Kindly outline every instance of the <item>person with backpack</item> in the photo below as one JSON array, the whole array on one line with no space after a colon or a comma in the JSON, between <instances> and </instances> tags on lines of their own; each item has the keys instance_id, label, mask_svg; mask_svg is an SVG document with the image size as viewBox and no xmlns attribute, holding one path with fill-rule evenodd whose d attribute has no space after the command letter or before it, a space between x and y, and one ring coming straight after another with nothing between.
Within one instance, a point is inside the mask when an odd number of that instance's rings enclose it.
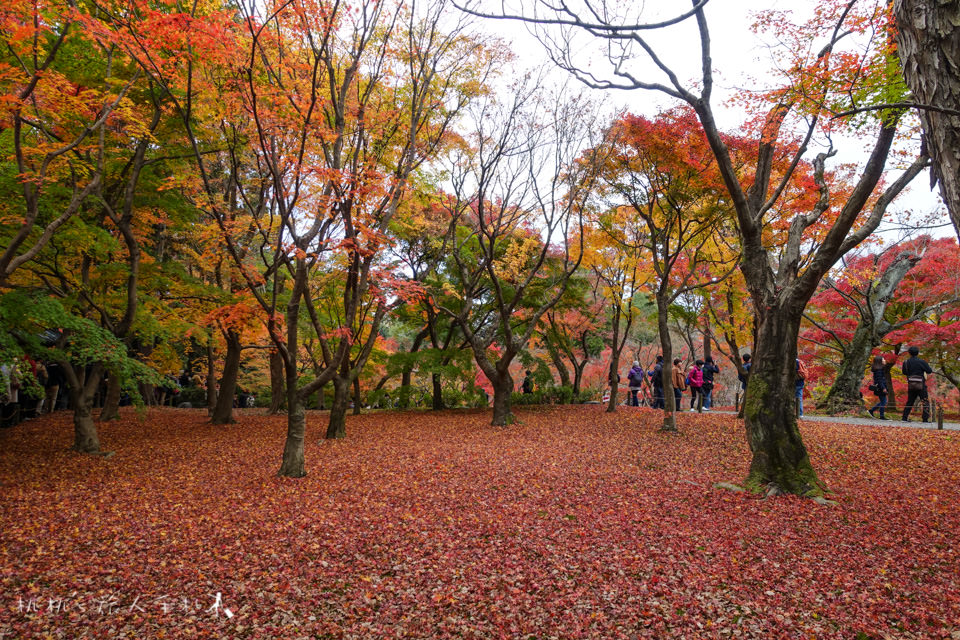
<instances>
[{"instance_id":1,"label":"person with backpack","mask_svg":"<svg viewBox=\"0 0 960 640\"><path fill-rule=\"evenodd\" d=\"M908 350L911 357L902 364L902 373L906 376L908 385L908 395L902 416L902 421L909 422L910 413L917 399L921 399L922 413L922 420L925 424L930 421L930 415L928 395L925 380L927 374L934 374L927 362L919 358L919 347L911 346Z\"/></svg>"},{"instance_id":2,"label":"person with backpack","mask_svg":"<svg viewBox=\"0 0 960 640\"><path fill-rule=\"evenodd\" d=\"M663 377L662 373L663 365L663 355L658 355L653 369L649 372L654 392L654 400L652 408L657 409L665 409L663 386Z\"/></svg>"},{"instance_id":3,"label":"person with backpack","mask_svg":"<svg viewBox=\"0 0 960 640\"><path fill-rule=\"evenodd\" d=\"M644 371L639 362L635 360L628 374L629 391L630 393L629 402L629 406L639 407L639 399L638 394L642 387L644 376Z\"/></svg>"},{"instance_id":4,"label":"person with backpack","mask_svg":"<svg viewBox=\"0 0 960 640\"><path fill-rule=\"evenodd\" d=\"M691 411L695 411L696 407L697 397L701 392L703 384L703 373L702 368L704 364L703 360L697 359L688 372L685 382L690 389L691 393Z\"/></svg>"},{"instance_id":5,"label":"person with backpack","mask_svg":"<svg viewBox=\"0 0 960 640\"><path fill-rule=\"evenodd\" d=\"M795 394L797 405L797 413L798 417L804 417L803 402L803 392L805 385L805 381L807 377L807 370L803 362L798 357L796 360L796 371Z\"/></svg>"},{"instance_id":6,"label":"person with backpack","mask_svg":"<svg viewBox=\"0 0 960 640\"><path fill-rule=\"evenodd\" d=\"M678 357L673 360L672 377L673 388L675 399L675 410L680 412L681 408L682 391L685 390L685 383L681 365L681 361Z\"/></svg>"},{"instance_id":7,"label":"person with backpack","mask_svg":"<svg viewBox=\"0 0 960 640\"><path fill-rule=\"evenodd\" d=\"M709 411L712 406L712 391L714 387L714 374L720 372L719 367L714 362L712 357L707 356L702 369L703 375L703 385L701 391L703 398L703 411Z\"/></svg>"},{"instance_id":8,"label":"person with backpack","mask_svg":"<svg viewBox=\"0 0 960 640\"><path fill-rule=\"evenodd\" d=\"M871 367L871 371L873 376L873 382L868 388L878 397L878 402L871 408L868 411L872 417L877 418L875 412L879 410L879 420L888 420L885 416L885 409L887 402L887 388L885 374L885 368L883 358L877 354L874 359Z\"/></svg>"}]
</instances>

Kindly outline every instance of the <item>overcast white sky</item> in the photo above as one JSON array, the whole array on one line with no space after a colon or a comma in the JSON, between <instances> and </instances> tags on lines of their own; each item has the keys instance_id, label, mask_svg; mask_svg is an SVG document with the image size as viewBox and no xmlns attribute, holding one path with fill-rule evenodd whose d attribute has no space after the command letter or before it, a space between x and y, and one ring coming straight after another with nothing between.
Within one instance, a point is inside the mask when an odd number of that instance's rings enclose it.
<instances>
[{"instance_id":1,"label":"overcast white sky","mask_svg":"<svg viewBox=\"0 0 960 640\"><path fill-rule=\"evenodd\" d=\"M787 2L783 0L711 0L705 9L710 27L715 74L714 105L721 128L733 131L741 122L743 113L722 105L728 98L743 87L754 88L768 77L771 64L769 45L775 44L773 36L759 37L750 30L753 12L763 9L790 9L800 16L812 10L815 4L810 0ZM650 38L655 48L682 80L699 78L700 56L699 38L694 21L689 20L682 24L671 27ZM490 30L507 40L518 55L520 64L533 66L537 61L546 59L543 46L520 23L497 20L485 22L482 27ZM654 91L609 91L604 98L610 105L611 111L624 107L632 112L653 115L659 110L674 105L669 97ZM919 214L942 212L945 223L945 212L937 194L929 190L929 177L923 174L914 181L909 193L903 195L889 208L893 214L908 208ZM662 0L648 0L648 2L625 2L624 6L641 7L646 22L670 17L690 6L687 2L680 3ZM834 161L859 162L866 158L871 141L834 139L839 154ZM590 54L595 41L586 34L575 45L598 71L609 67L601 55ZM653 78L659 81L663 78L655 76L652 67L634 66L634 73L646 80ZM494 13L499 7L499 0L486 4L485 9ZM518 0L528 11L534 0ZM897 240L899 233L885 235L888 241ZM951 234L952 230L948 226L937 235ZM811 149L811 156L821 149Z\"/></svg>"}]
</instances>

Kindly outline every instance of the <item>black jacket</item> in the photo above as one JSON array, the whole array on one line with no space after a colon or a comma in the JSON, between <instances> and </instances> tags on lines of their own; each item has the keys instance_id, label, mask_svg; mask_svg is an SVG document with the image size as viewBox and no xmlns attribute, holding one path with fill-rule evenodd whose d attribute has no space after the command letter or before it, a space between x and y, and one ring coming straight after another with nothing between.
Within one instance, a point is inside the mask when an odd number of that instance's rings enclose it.
<instances>
[{"instance_id":1,"label":"black jacket","mask_svg":"<svg viewBox=\"0 0 960 640\"><path fill-rule=\"evenodd\" d=\"M924 374L932 374L933 372L928 363L916 356L912 356L905 361L902 366L902 372L906 377L917 376L924 376Z\"/></svg>"}]
</instances>

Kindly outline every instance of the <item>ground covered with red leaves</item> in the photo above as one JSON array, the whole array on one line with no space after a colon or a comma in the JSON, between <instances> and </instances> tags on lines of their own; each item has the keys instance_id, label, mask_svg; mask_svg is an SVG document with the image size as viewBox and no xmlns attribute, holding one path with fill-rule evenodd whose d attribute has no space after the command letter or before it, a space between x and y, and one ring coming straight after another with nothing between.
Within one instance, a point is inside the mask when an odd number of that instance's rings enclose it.
<instances>
[{"instance_id":1,"label":"ground covered with red leaves","mask_svg":"<svg viewBox=\"0 0 960 640\"><path fill-rule=\"evenodd\" d=\"M307 478L292 480L275 477L284 436L284 418L245 413L233 427L210 426L200 411L155 410L101 426L101 441L117 454L107 460L69 453L72 428L66 413L0 433L0 598L0 637L273 638L672 638L960 638L960 433L804 422L802 428L812 459L840 506L820 506L802 498L758 498L712 487L713 482L742 480L749 462L742 429L730 415L681 415L679 436L658 433L654 411L625 408L613 416L587 405L517 412L521 422L508 428L492 428L483 412L385 413L350 418L346 441L319 442L326 423L322 413L308 417Z\"/></svg>"}]
</instances>

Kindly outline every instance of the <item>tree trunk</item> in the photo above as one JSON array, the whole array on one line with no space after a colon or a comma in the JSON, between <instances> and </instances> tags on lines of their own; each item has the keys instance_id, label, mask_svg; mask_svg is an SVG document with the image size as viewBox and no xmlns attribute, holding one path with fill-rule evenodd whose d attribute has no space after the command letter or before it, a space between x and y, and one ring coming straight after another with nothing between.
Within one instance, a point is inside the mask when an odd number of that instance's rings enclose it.
<instances>
[{"instance_id":1,"label":"tree trunk","mask_svg":"<svg viewBox=\"0 0 960 640\"><path fill-rule=\"evenodd\" d=\"M661 429L665 431L677 431L675 415L680 408L675 406L676 400L673 392L672 375L672 340L669 329L668 318L669 300L659 294L657 298L658 316L658 328L663 359L662 373L662 392L664 396L664 415Z\"/></svg>"},{"instance_id":2,"label":"tree trunk","mask_svg":"<svg viewBox=\"0 0 960 640\"><path fill-rule=\"evenodd\" d=\"M321 410L325 410L325 389L326 385L325 384L317 390L317 394L316 409Z\"/></svg>"},{"instance_id":3,"label":"tree trunk","mask_svg":"<svg viewBox=\"0 0 960 640\"><path fill-rule=\"evenodd\" d=\"M298 396L295 384L287 386L287 404L288 408L287 419L288 429L286 437L281 466L277 474L285 477L298 478L306 476L304 454L305 426L305 414L303 404Z\"/></svg>"},{"instance_id":4,"label":"tree trunk","mask_svg":"<svg viewBox=\"0 0 960 640\"><path fill-rule=\"evenodd\" d=\"M100 453L100 446L97 430L92 415L95 395L103 375L103 371L98 365L94 365L86 376L82 377L82 365L80 366L81 374L71 381L70 390L71 401L74 413L73 418L74 423L75 439L73 449L85 453ZM64 366L70 366L64 362Z\"/></svg>"},{"instance_id":5,"label":"tree trunk","mask_svg":"<svg viewBox=\"0 0 960 640\"><path fill-rule=\"evenodd\" d=\"M103 407L100 414L100 421L114 420L119 417L119 403L121 395L121 382L118 376L111 372L108 378L106 395Z\"/></svg>"},{"instance_id":6,"label":"tree trunk","mask_svg":"<svg viewBox=\"0 0 960 640\"><path fill-rule=\"evenodd\" d=\"M608 374L608 381L610 389L610 393L609 400L606 412L616 412L618 398L619 384L618 378L619 360L619 353L614 349L611 354L611 359Z\"/></svg>"},{"instance_id":7,"label":"tree trunk","mask_svg":"<svg viewBox=\"0 0 960 640\"><path fill-rule=\"evenodd\" d=\"M753 456L746 484L751 490L758 491L770 485L777 490L797 494L814 494L822 491L822 486L812 466L798 429L795 409L796 349L801 314L799 309L796 313L771 306L763 316L757 318L757 337L745 401L744 416L748 442Z\"/></svg>"},{"instance_id":8,"label":"tree trunk","mask_svg":"<svg viewBox=\"0 0 960 640\"><path fill-rule=\"evenodd\" d=\"M219 386L216 405L210 422L214 424L230 424L235 422L232 411L234 399L236 395L237 380L242 348L239 335L231 329L225 335L227 348L222 375Z\"/></svg>"},{"instance_id":9,"label":"tree trunk","mask_svg":"<svg viewBox=\"0 0 960 640\"><path fill-rule=\"evenodd\" d=\"M549 356L554 366L557 371L561 386L568 387L571 385L570 380L570 375L568 370L560 355L558 350L552 340L548 338L546 341L546 345Z\"/></svg>"},{"instance_id":10,"label":"tree trunk","mask_svg":"<svg viewBox=\"0 0 960 640\"><path fill-rule=\"evenodd\" d=\"M359 377L353 379L353 390L354 402L353 415L361 415L361 394Z\"/></svg>"},{"instance_id":11,"label":"tree trunk","mask_svg":"<svg viewBox=\"0 0 960 640\"><path fill-rule=\"evenodd\" d=\"M214 353L212 344L207 346L207 361L206 384L206 393L207 411L209 416L213 415L214 409L217 403L217 397L215 373Z\"/></svg>"},{"instance_id":12,"label":"tree trunk","mask_svg":"<svg viewBox=\"0 0 960 640\"><path fill-rule=\"evenodd\" d=\"M347 377L339 375L333 378L334 393L334 397L330 412L330 416L325 439L342 439L346 437L345 422L345 418L349 403L351 380Z\"/></svg>"},{"instance_id":13,"label":"tree trunk","mask_svg":"<svg viewBox=\"0 0 960 640\"><path fill-rule=\"evenodd\" d=\"M271 403L268 412L269 415L275 415L281 412L284 405L284 369L282 356L277 349L271 349L269 359L271 387Z\"/></svg>"},{"instance_id":14,"label":"tree trunk","mask_svg":"<svg viewBox=\"0 0 960 640\"><path fill-rule=\"evenodd\" d=\"M954 0L895 0L893 8L897 28L896 40L906 82L918 103L960 111L960 4ZM921 108L919 112L927 148L933 161L933 179L940 182L940 190L958 234L960 236L960 116Z\"/></svg>"},{"instance_id":15,"label":"tree trunk","mask_svg":"<svg viewBox=\"0 0 960 640\"><path fill-rule=\"evenodd\" d=\"M588 361L584 361L584 362L574 368L574 378L572 390L575 398L580 394L584 369Z\"/></svg>"},{"instance_id":16,"label":"tree trunk","mask_svg":"<svg viewBox=\"0 0 960 640\"><path fill-rule=\"evenodd\" d=\"M860 391L860 387L867 368L872 350L876 345L871 338L875 334L873 324L863 318L856 329L839 368L835 379L825 398L818 407L823 409L832 414L852 409L862 409L864 403Z\"/></svg>"},{"instance_id":17,"label":"tree trunk","mask_svg":"<svg viewBox=\"0 0 960 640\"><path fill-rule=\"evenodd\" d=\"M442 395L442 381L439 373L432 373L432 380L433 393L432 398L432 406L433 410L443 410L445 407Z\"/></svg>"},{"instance_id":18,"label":"tree trunk","mask_svg":"<svg viewBox=\"0 0 960 640\"><path fill-rule=\"evenodd\" d=\"M515 421L515 417L512 413L511 402L511 395L513 391L514 382L508 370L498 372L499 374L495 380L491 380L494 389L492 426L506 426L511 424Z\"/></svg>"}]
</instances>

